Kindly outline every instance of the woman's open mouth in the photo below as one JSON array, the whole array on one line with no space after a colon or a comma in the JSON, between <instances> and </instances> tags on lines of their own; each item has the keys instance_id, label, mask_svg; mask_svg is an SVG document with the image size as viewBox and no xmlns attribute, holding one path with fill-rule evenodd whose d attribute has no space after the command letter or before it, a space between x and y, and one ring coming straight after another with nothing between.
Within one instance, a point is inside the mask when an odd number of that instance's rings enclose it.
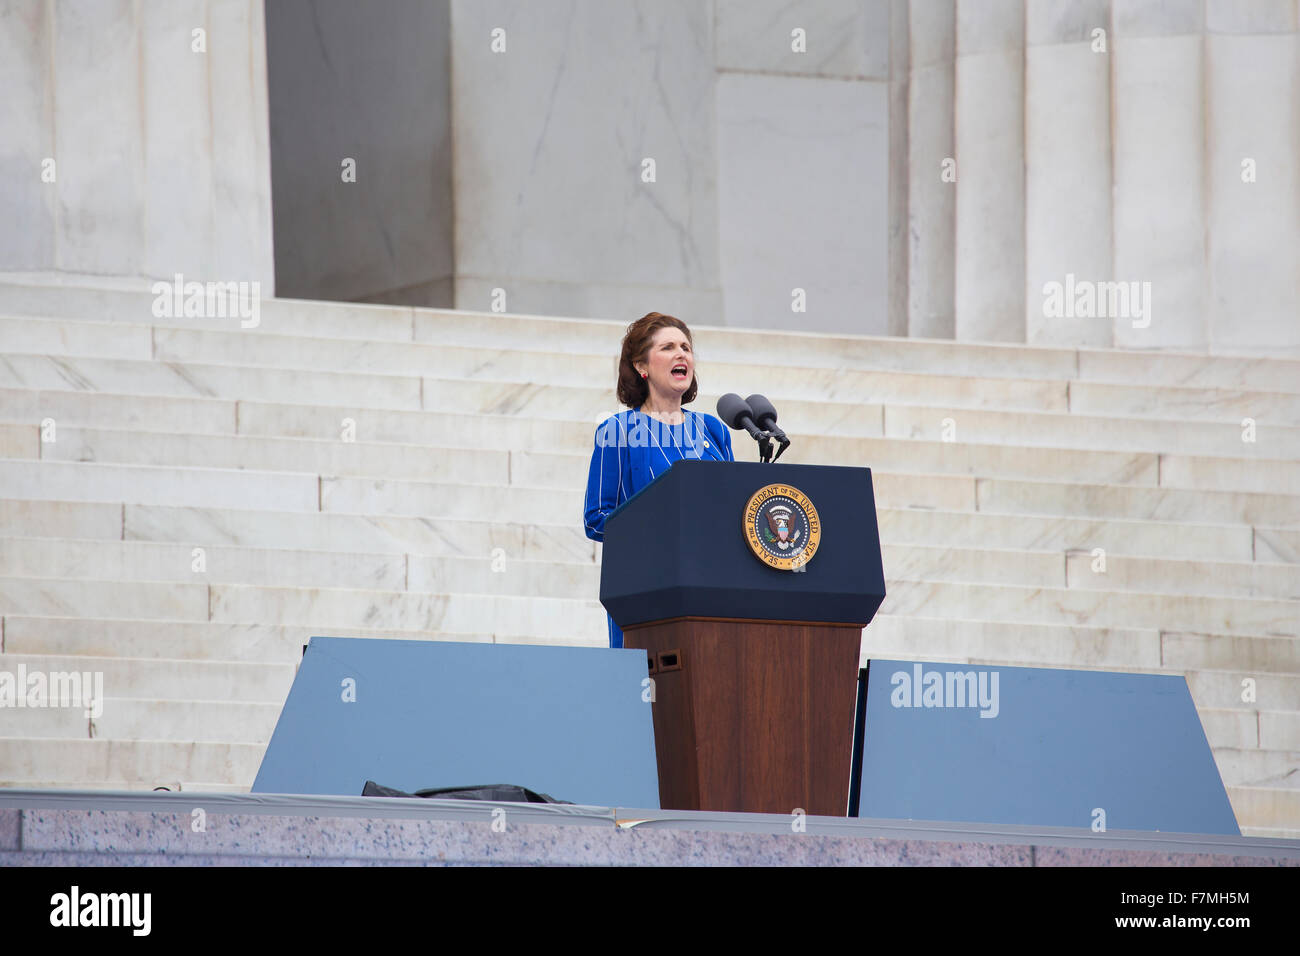
<instances>
[{"instance_id":1,"label":"woman's open mouth","mask_svg":"<svg viewBox=\"0 0 1300 956\"><path fill-rule=\"evenodd\" d=\"M674 379L685 380L688 374L685 364L677 364L671 370L671 374Z\"/></svg>"}]
</instances>

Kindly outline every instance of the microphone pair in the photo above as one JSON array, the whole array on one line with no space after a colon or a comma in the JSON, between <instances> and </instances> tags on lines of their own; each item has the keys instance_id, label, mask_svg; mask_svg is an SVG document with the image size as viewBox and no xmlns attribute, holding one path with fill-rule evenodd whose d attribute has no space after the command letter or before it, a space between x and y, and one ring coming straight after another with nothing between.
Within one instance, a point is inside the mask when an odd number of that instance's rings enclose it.
<instances>
[{"instance_id":1,"label":"microphone pair","mask_svg":"<svg viewBox=\"0 0 1300 956\"><path fill-rule=\"evenodd\" d=\"M780 446L774 458L778 458L790 446L790 439L777 424L777 412L771 402L762 394L754 394L744 399L734 393L727 393L718 400L717 407L718 417L732 429L746 431L759 443L760 461L766 462L775 460L772 455L772 438L776 439Z\"/></svg>"}]
</instances>

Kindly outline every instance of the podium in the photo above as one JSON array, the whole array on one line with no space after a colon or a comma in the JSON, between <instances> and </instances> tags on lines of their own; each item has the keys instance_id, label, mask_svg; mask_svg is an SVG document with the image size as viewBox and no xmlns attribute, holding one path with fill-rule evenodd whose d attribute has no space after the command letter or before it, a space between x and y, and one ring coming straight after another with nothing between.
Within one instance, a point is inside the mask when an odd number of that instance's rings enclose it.
<instances>
[{"instance_id":1,"label":"podium","mask_svg":"<svg viewBox=\"0 0 1300 956\"><path fill-rule=\"evenodd\" d=\"M877 611L885 594L871 473L869 468L680 460L607 518L601 576L600 600L623 631L625 647L644 649L649 665L661 808L847 816L861 632Z\"/></svg>"}]
</instances>

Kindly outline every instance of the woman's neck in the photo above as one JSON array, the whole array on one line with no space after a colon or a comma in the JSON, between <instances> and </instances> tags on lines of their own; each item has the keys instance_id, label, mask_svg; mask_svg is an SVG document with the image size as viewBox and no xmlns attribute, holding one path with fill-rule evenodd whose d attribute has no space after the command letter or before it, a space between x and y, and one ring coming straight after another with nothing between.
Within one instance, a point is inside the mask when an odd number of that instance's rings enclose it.
<instances>
[{"instance_id":1,"label":"woman's neck","mask_svg":"<svg viewBox=\"0 0 1300 956\"><path fill-rule=\"evenodd\" d=\"M651 394L640 408L641 412L669 424L677 424L684 420L684 414L681 408L680 398L676 400L657 398Z\"/></svg>"}]
</instances>

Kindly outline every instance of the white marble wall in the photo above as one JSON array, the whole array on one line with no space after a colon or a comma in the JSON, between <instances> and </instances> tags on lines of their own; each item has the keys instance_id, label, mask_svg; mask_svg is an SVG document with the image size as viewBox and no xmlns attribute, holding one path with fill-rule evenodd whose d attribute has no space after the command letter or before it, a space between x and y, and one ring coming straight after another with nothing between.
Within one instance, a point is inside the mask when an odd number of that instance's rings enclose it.
<instances>
[{"instance_id":1,"label":"white marble wall","mask_svg":"<svg viewBox=\"0 0 1300 956\"><path fill-rule=\"evenodd\" d=\"M455 244L455 304L461 308L489 309L494 288L505 289L507 311L628 318L656 309L706 323L720 323L712 5L688 0L642 5L581 0L567 5L506 0L452 0L452 83L456 219ZM642 182L642 161L654 159L656 182ZM492 52L493 30L504 30L505 52Z\"/></svg>"},{"instance_id":2,"label":"white marble wall","mask_svg":"<svg viewBox=\"0 0 1300 956\"><path fill-rule=\"evenodd\" d=\"M718 201L725 315L729 325L769 328L803 328L880 335L889 333L887 201L888 181L888 105L886 84L736 72L721 74L717 89L719 170ZM795 289L803 290L802 311L795 311Z\"/></svg>"},{"instance_id":3,"label":"white marble wall","mask_svg":"<svg viewBox=\"0 0 1300 956\"><path fill-rule=\"evenodd\" d=\"M189 277L262 282L264 293L272 291L273 273L263 11L262 0L179 0L163 3L2 0L0 7L0 79L6 92L0 99L0 224L0 270L33 270L162 277L179 271ZM191 50L194 29L205 30L206 53ZM53 158L56 181L42 182L42 163Z\"/></svg>"}]
</instances>

